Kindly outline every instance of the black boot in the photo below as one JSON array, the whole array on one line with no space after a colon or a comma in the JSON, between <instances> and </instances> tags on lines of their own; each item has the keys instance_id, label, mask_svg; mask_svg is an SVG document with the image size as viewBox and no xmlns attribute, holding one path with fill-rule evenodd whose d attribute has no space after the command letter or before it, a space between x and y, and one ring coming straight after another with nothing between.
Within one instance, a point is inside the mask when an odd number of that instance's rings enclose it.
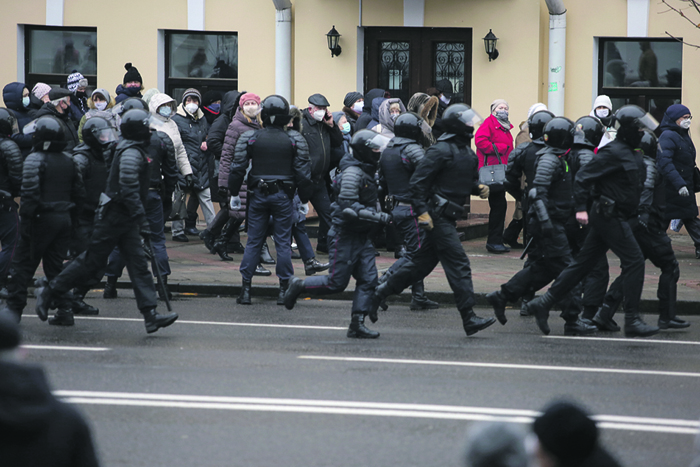
<instances>
[{"instance_id":1,"label":"black boot","mask_svg":"<svg viewBox=\"0 0 700 467\"><path fill-rule=\"evenodd\" d=\"M387 282L385 282L378 285L371 299L370 305L370 309L368 314L370 319L374 324L378 319L378 309L381 307L384 312L388 309L388 305L386 304L386 300L391 293L388 287Z\"/></svg>"},{"instance_id":2,"label":"black boot","mask_svg":"<svg viewBox=\"0 0 700 467\"><path fill-rule=\"evenodd\" d=\"M163 283L161 288L160 284L156 284L156 289L160 300L163 301L165 300L162 289L165 289L165 293L167 294L168 300L172 300L172 293L169 291L168 286L168 276L162 276Z\"/></svg>"},{"instance_id":3,"label":"black boot","mask_svg":"<svg viewBox=\"0 0 700 467\"><path fill-rule=\"evenodd\" d=\"M406 253L407 251L405 245L401 245L399 248L394 251L394 255L395 259L399 259L403 257Z\"/></svg>"},{"instance_id":4,"label":"black boot","mask_svg":"<svg viewBox=\"0 0 700 467\"><path fill-rule=\"evenodd\" d=\"M48 321L49 325L62 326L74 326L74 314L70 307L66 306L59 306L54 316L49 318Z\"/></svg>"},{"instance_id":5,"label":"black boot","mask_svg":"<svg viewBox=\"0 0 700 467\"><path fill-rule=\"evenodd\" d=\"M300 294L304 291L305 287L304 281L296 277L292 277L288 282L283 298L283 303L285 307L289 310L293 309Z\"/></svg>"},{"instance_id":6,"label":"black boot","mask_svg":"<svg viewBox=\"0 0 700 467\"><path fill-rule=\"evenodd\" d=\"M550 330L548 323L549 312L555 301L554 298L548 290L545 294L538 297L527 303L527 307L528 313L535 316L537 324L542 333L549 336Z\"/></svg>"},{"instance_id":7,"label":"black boot","mask_svg":"<svg viewBox=\"0 0 700 467\"><path fill-rule=\"evenodd\" d=\"M247 305L252 305L251 296L251 289L252 285L251 281L243 280L241 289L239 297L237 299L237 304Z\"/></svg>"},{"instance_id":8,"label":"black boot","mask_svg":"<svg viewBox=\"0 0 700 467\"><path fill-rule=\"evenodd\" d=\"M227 253L239 254L243 254L245 252L245 248L243 246L240 242L235 242L237 243L228 243L227 246Z\"/></svg>"},{"instance_id":9,"label":"black boot","mask_svg":"<svg viewBox=\"0 0 700 467\"><path fill-rule=\"evenodd\" d=\"M463 323L463 328L467 335L470 336L490 326L496 322L496 318L482 318L477 315L470 309L466 311L460 311Z\"/></svg>"},{"instance_id":10,"label":"black boot","mask_svg":"<svg viewBox=\"0 0 700 467\"><path fill-rule=\"evenodd\" d=\"M285 304L284 300L286 291L288 289L289 281L290 280L284 280L280 279L279 283L280 285L278 297L277 301L277 305L283 305Z\"/></svg>"},{"instance_id":11,"label":"black boot","mask_svg":"<svg viewBox=\"0 0 700 467\"><path fill-rule=\"evenodd\" d=\"M214 254L214 239L209 229L206 229L199 233L199 238L203 241L204 245L209 251L212 254Z\"/></svg>"},{"instance_id":12,"label":"black boot","mask_svg":"<svg viewBox=\"0 0 700 467\"><path fill-rule=\"evenodd\" d=\"M494 313L498 321L503 325L507 324L507 319L505 315L505 309L507 304L507 300L501 290L497 290L486 295L486 299L493 308L494 309Z\"/></svg>"},{"instance_id":13,"label":"black boot","mask_svg":"<svg viewBox=\"0 0 700 467\"><path fill-rule=\"evenodd\" d=\"M424 283L422 280L412 285L412 299L410 305L410 310L423 310L436 309L440 307L438 303L427 298L425 294Z\"/></svg>"},{"instance_id":14,"label":"black boot","mask_svg":"<svg viewBox=\"0 0 700 467\"><path fill-rule=\"evenodd\" d=\"M364 313L353 313L349 327L347 333L347 338L357 338L372 339L380 337L380 333L369 329L364 325Z\"/></svg>"},{"instance_id":15,"label":"black boot","mask_svg":"<svg viewBox=\"0 0 700 467\"><path fill-rule=\"evenodd\" d=\"M52 305L53 300L52 291L46 278L42 277L35 282L35 291L36 301L35 310L37 315L42 321L46 321L48 318L49 311Z\"/></svg>"},{"instance_id":16,"label":"black boot","mask_svg":"<svg viewBox=\"0 0 700 467\"><path fill-rule=\"evenodd\" d=\"M103 297L105 299L112 299L117 298L116 284L118 280L118 276L107 276L107 281L104 288Z\"/></svg>"},{"instance_id":17,"label":"black boot","mask_svg":"<svg viewBox=\"0 0 700 467\"><path fill-rule=\"evenodd\" d=\"M527 317L527 316L531 316L527 308L528 303L533 300L535 296L534 292L528 291L521 299L520 316Z\"/></svg>"},{"instance_id":18,"label":"black boot","mask_svg":"<svg viewBox=\"0 0 700 467\"><path fill-rule=\"evenodd\" d=\"M146 330L148 334L156 332L158 329L166 327L174 323L178 318L178 314L174 312L170 312L165 314L160 314L154 308L142 312L144 319Z\"/></svg>"},{"instance_id":19,"label":"black boot","mask_svg":"<svg viewBox=\"0 0 700 467\"><path fill-rule=\"evenodd\" d=\"M84 302L84 296L86 295L77 289L74 289L73 295L74 299L71 305L71 309L74 314L86 316L93 316L99 314L99 309Z\"/></svg>"},{"instance_id":20,"label":"black boot","mask_svg":"<svg viewBox=\"0 0 700 467\"><path fill-rule=\"evenodd\" d=\"M307 260L304 264L305 272L306 276L311 276L317 272L321 272L326 270L330 267L330 263L320 263L315 257Z\"/></svg>"},{"instance_id":21,"label":"black boot","mask_svg":"<svg viewBox=\"0 0 700 467\"><path fill-rule=\"evenodd\" d=\"M620 327L613 319L614 314L616 310L611 304L604 302L603 305L592 319L593 324L601 331L614 332L618 332L621 330Z\"/></svg>"},{"instance_id":22,"label":"black boot","mask_svg":"<svg viewBox=\"0 0 700 467\"><path fill-rule=\"evenodd\" d=\"M663 330L670 329L680 329L689 327L690 323L686 321L676 318L678 317L671 318L669 309L668 302L660 303L659 310L658 327Z\"/></svg>"},{"instance_id":23,"label":"black boot","mask_svg":"<svg viewBox=\"0 0 700 467\"><path fill-rule=\"evenodd\" d=\"M648 325L641 319L639 312L635 311L629 312L625 309L625 322L624 329L625 337L646 337L654 335L659 332L659 328Z\"/></svg>"},{"instance_id":24,"label":"black boot","mask_svg":"<svg viewBox=\"0 0 700 467\"><path fill-rule=\"evenodd\" d=\"M260 258L262 263L272 265L276 264L276 262L272 257L270 253L269 248L267 244L267 241L264 241L262 249Z\"/></svg>"},{"instance_id":25,"label":"black boot","mask_svg":"<svg viewBox=\"0 0 700 467\"><path fill-rule=\"evenodd\" d=\"M254 276L262 276L267 277L272 275L271 271L267 269L260 262L253 273Z\"/></svg>"},{"instance_id":26,"label":"black boot","mask_svg":"<svg viewBox=\"0 0 700 467\"><path fill-rule=\"evenodd\" d=\"M575 317L567 318L564 328L564 336L576 336L589 335L596 332L599 329L594 325L590 325L585 322L577 316Z\"/></svg>"},{"instance_id":27,"label":"black boot","mask_svg":"<svg viewBox=\"0 0 700 467\"><path fill-rule=\"evenodd\" d=\"M591 321L596 314L598 310L598 307L594 305L587 305L583 307L583 311L581 315L581 319Z\"/></svg>"},{"instance_id":28,"label":"black boot","mask_svg":"<svg viewBox=\"0 0 700 467\"><path fill-rule=\"evenodd\" d=\"M228 255L227 248L227 242L218 241L214 243L212 251L218 255L222 261L233 261L232 257Z\"/></svg>"}]
</instances>

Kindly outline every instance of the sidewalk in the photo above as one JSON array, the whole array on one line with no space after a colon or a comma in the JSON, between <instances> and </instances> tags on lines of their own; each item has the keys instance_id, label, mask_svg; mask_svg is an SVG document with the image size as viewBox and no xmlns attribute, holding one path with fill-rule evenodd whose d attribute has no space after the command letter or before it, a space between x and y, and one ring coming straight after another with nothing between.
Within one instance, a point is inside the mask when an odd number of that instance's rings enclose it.
<instances>
[{"instance_id":1,"label":"sidewalk","mask_svg":"<svg viewBox=\"0 0 700 467\"><path fill-rule=\"evenodd\" d=\"M170 290L175 293L206 295L237 296L240 290L241 278L238 267L242 258L242 254L232 254L233 262L222 262L217 255L210 255L199 238L190 237L189 243L167 242L172 274L169 279ZM486 252L484 236L463 241L464 248L471 261L473 280L478 306L486 306L485 295L496 289L522 268L523 261L519 259L522 250L514 250L506 254L499 255ZM669 232L681 271L681 276L678 285L678 314L700 314L700 261L695 258L693 242L683 229L681 233ZM443 268L439 265L425 280L425 288L429 297L446 305L455 304ZM657 309L656 290L660 271L647 261L646 265L642 307L642 312L655 313ZM274 273L274 266L266 266L274 274L269 277L253 277L253 296L277 296L278 280ZM380 249L381 256L376 258L377 268L381 274L395 261L393 253ZM620 274L619 260L610 252L609 255L611 281ZM467 232L467 237L484 230L478 221L464 228ZM296 276L305 278L302 260L293 260ZM352 279L347 292L325 299L350 299L354 284ZM410 301L410 291L406 291L397 301ZM121 288L131 287L126 277L117 285ZM318 255L319 261L328 261L327 255ZM273 241L268 240L273 256L275 256ZM246 238L244 233L241 239L245 243ZM312 238L312 243L315 247L316 240ZM169 241L171 234L165 234Z\"/></svg>"}]
</instances>

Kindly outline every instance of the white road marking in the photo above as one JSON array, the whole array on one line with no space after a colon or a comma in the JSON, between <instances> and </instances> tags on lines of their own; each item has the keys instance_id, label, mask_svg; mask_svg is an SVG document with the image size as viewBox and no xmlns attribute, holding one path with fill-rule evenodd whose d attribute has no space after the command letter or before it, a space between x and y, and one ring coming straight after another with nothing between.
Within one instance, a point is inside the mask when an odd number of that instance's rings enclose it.
<instances>
[{"instance_id":1,"label":"white road marking","mask_svg":"<svg viewBox=\"0 0 700 467\"><path fill-rule=\"evenodd\" d=\"M24 349L37 350L54 350L77 351L99 352L111 350L110 348L96 347L89 347L67 346L38 345L21 345L20 347Z\"/></svg>"},{"instance_id":2,"label":"white road marking","mask_svg":"<svg viewBox=\"0 0 700 467\"><path fill-rule=\"evenodd\" d=\"M68 402L79 404L216 410L234 410L268 412L350 415L480 421L495 420L517 423L530 423L539 415L538 411L504 408L496 408L417 404L293 399L201 396L187 395L131 393L58 390L53 393ZM593 417L601 428L621 430L696 435L700 426L700 422L680 419L663 419L609 415L598 415Z\"/></svg>"},{"instance_id":3,"label":"white road marking","mask_svg":"<svg viewBox=\"0 0 700 467\"><path fill-rule=\"evenodd\" d=\"M665 344L688 345L700 345L700 342L694 341L679 341L671 340L649 339L620 338L608 337L596 337L574 336L551 336L541 336L542 338L549 339L564 339L579 340L602 341L608 341L624 343L652 343Z\"/></svg>"},{"instance_id":4,"label":"white road marking","mask_svg":"<svg viewBox=\"0 0 700 467\"><path fill-rule=\"evenodd\" d=\"M396 359L370 358L352 357L310 356L298 356L299 359L371 363L382 363L416 365L457 366L481 368L492 368L525 370L558 371L622 374L660 376L687 377L700 378L700 373L659 371L647 370L634 370L607 368L579 367L536 365L467 362Z\"/></svg>"},{"instance_id":5,"label":"white road marking","mask_svg":"<svg viewBox=\"0 0 700 467\"><path fill-rule=\"evenodd\" d=\"M295 325L275 324L253 323L222 322L210 321L204 321L184 320L178 319L177 324L204 325L230 326L247 327L260 327L273 328L296 329L323 330L331 330L335 331L342 330L340 331L347 330L347 327L315 326ZM76 319L81 320L95 320L112 321L135 322L143 323L143 319L133 318L99 317L80 317L76 316Z\"/></svg>"}]
</instances>

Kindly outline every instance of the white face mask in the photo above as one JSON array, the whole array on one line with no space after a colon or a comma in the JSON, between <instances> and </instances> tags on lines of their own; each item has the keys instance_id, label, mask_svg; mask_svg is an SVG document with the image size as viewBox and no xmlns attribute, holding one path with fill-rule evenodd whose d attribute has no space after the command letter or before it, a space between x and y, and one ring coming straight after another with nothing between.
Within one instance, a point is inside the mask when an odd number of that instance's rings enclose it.
<instances>
[{"instance_id":1,"label":"white face mask","mask_svg":"<svg viewBox=\"0 0 700 467\"><path fill-rule=\"evenodd\" d=\"M259 112L259 106L256 104L252 105L245 105L243 108L243 113L250 118L254 118Z\"/></svg>"},{"instance_id":2,"label":"white face mask","mask_svg":"<svg viewBox=\"0 0 700 467\"><path fill-rule=\"evenodd\" d=\"M321 122L324 118L326 114L326 111L322 110L315 110L312 115L315 120L319 122Z\"/></svg>"},{"instance_id":3,"label":"white face mask","mask_svg":"<svg viewBox=\"0 0 700 467\"><path fill-rule=\"evenodd\" d=\"M605 118L609 116L610 112L610 110L606 108L602 108L604 109L596 109L596 111L595 112L597 117L601 118Z\"/></svg>"},{"instance_id":4,"label":"white face mask","mask_svg":"<svg viewBox=\"0 0 700 467\"><path fill-rule=\"evenodd\" d=\"M684 129L689 129L691 125L691 120L689 119L684 119L680 124L679 126Z\"/></svg>"},{"instance_id":5,"label":"white face mask","mask_svg":"<svg viewBox=\"0 0 700 467\"><path fill-rule=\"evenodd\" d=\"M359 114L362 113L364 106L364 102L356 102L353 106L352 108L355 112Z\"/></svg>"},{"instance_id":6,"label":"white face mask","mask_svg":"<svg viewBox=\"0 0 700 467\"><path fill-rule=\"evenodd\" d=\"M447 105L450 103L451 99L446 97L447 96L442 95L441 97L440 95L440 100Z\"/></svg>"},{"instance_id":7,"label":"white face mask","mask_svg":"<svg viewBox=\"0 0 700 467\"><path fill-rule=\"evenodd\" d=\"M96 109L103 111L105 110L107 106L107 102L101 101L103 102L95 102L94 104Z\"/></svg>"},{"instance_id":8,"label":"white face mask","mask_svg":"<svg viewBox=\"0 0 700 467\"><path fill-rule=\"evenodd\" d=\"M199 107L198 104L192 103L190 103L185 105L185 109L191 114L195 115Z\"/></svg>"}]
</instances>

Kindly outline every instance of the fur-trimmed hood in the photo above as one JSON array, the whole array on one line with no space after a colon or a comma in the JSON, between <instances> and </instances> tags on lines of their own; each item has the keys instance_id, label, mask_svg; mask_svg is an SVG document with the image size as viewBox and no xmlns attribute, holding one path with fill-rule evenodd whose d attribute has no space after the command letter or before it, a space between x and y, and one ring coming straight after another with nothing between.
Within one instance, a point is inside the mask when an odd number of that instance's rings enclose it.
<instances>
[{"instance_id":1,"label":"fur-trimmed hood","mask_svg":"<svg viewBox=\"0 0 700 467\"><path fill-rule=\"evenodd\" d=\"M439 99L434 96L430 96L424 93L415 93L410 99L408 103L407 110L410 112L414 112L421 116L426 123L432 128L437 118L439 105Z\"/></svg>"},{"instance_id":2,"label":"fur-trimmed hood","mask_svg":"<svg viewBox=\"0 0 700 467\"><path fill-rule=\"evenodd\" d=\"M115 101L105 89L98 88L93 91L90 98L87 99L87 104L90 109L96 109L92 96L97 93L105 97L108 102L105 110L110 109L115 106Z\"/></svg>"},{"instance_id":3,"label":"fur-trimmed hood","mask_svg":"<svg viewBox=\"0 0 700 467\"><path fill-rule=\"evenodd\" d=\"M289 113L292 117L292 124L291 129L301 133L303 128L303 116L302 112L299 108L292 106L290 109Z\"/></svg>"}]
</instances>

